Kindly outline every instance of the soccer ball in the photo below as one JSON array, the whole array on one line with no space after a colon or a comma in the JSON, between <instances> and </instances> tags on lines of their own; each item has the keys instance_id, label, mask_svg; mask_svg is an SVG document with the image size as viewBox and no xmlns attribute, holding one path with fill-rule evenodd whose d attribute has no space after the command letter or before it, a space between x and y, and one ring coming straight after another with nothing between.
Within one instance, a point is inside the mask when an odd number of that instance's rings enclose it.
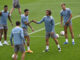
<instances>
[{"instance_id":1,"label":"soccer ball","mask_svg":"<svg viewBox=\"0 0 80 60\"><path fill-rule=\"evenodd\" d=\"M14 53L12 56L12 59L14 59ZM18 54L17 57L15 58L18 58Z\"/></svg>"},{"instance_id":2,"label":"soccer ball","mask_svg":"<svg viewBox=\"0 0 80 60\"><path fill-rule=\"evenodd\" d=\"M65 34L64 30L63 32L62 30L60 33L61 36L64 36Z\"/></svg>"},{"instance_id":3,"label":"soccer ball","mask_svg":"<svg viewBox=\"0 0 80 60\"><path fill-rule=\"evenodd\" d=\"M56 37L59 38L59 34L56 34Z\"/></svg>"}]
</instances>

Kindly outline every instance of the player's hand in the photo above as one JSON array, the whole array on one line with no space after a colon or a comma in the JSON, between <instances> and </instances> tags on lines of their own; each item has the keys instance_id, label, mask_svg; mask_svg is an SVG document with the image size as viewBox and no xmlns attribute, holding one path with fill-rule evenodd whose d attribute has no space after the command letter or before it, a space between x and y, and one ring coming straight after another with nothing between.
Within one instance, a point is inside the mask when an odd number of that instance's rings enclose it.
<instances>
[{"instance_id":1,"label":"player's hand","mask_svg":"<svg viewBox=\"0 0 80 60\"><path fill-rule=\"evenodd\" d=\"M35 19L34 21L33 19L32 22L36 23Z\"/></svg>"},{"instance_id":2,"label":"player's hand","mask_svg":"<svg viewBox=\"0 0 80 60\"><path fill-rule=\"evenodd\" d=\"M65 23L68 24L69 24L69 20Z\"/></svg>"}]
</instances>

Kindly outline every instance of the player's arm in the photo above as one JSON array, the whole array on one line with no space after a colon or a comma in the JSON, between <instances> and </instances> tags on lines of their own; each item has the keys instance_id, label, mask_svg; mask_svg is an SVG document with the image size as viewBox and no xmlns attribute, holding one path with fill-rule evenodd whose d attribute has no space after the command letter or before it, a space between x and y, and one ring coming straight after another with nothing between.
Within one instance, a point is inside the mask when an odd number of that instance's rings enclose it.
<instances>
[{"instance_id":1,"label":"player's arm","mask_svg":"<svg viewBox=\"0 0 80 60\"><path fill-rule=\"evenodd\" d=\"M68 24L70 21L72 17L72 13L70 9L69 8L68 14L69 12L70 16L66 24Z\"/></svg>"},{"instance_id":2,"label":"player's arm","mask_svg":"<svg viewBox=\"0 0 80 60\"><path fill-rule=\"evenodd\" d=\"M0 12L0 17L2 14L2 12Z\"/></svg>"},{"instance_id":3,"label":"player's arm","mask_svg":"<svg viewBox=\"0 0 80 60\"><path fill-rule=\"evenodd\" d=\"M23 32L23 28L21 31L21 37L23 40L24 46L25 44L25 40Z\"/></svg>"},{"instance_id":4,"label":"player's arm","mask_svg":"<svg viewBox=\"0 0 80 60\"><path fill-rule=\"evenodd\" d=\"M61 27L63 23L63 16L61 16Z\"/></svg>"},{"instance_id":5,"label":"player's arm","mask_svg":"<svg viewBox=\"0 0 80 60\"><path fill-rule=\"evenodd\" d=\"M54 32L55 25L54 20L53 18L51 22L52 26L52 31L50 32Z\"/></svg>"},{"instance_id":6,"label":"player's arm","mask_svg":"<svg viewBox=\"0 0 80 60\"><path fill-rule=\"evenodd\" d=\"M37 22L36 20L33 20L31 21L37 24L42 24L40 23L44 22L44 17L41 21Z\"/></svg>"},{"instance_id":7,"label":"player's arm","mask_svg":"<svg viewBox=\"0 0 80 60\"><path fill-rule=\"evenodd\" d=\"M10 22L12 25L13 27L13 25L10 15L8 15L8 18Z\"/></svg>"},{"instance_id":8,"label":"player's arm","mask_svg":"<svg viewBox=\"0 0 80 60\"><path fill-rule=\"evenodd\" d=\"M28 22L23 22L30 27L33 32L34 30L30 24L32 21Z\"/></svg>"},{"instance_id":9,"label":"player's arm","mask_svg":"<svg viewBox=\"0 0 80 60\"><path fill-rule=\"evenodd\" d=\"M13 37L13 33L11 32L10 40L11 44L12 47L13 45L12 39Z\"/></svg>"},{"instance_id":10,"label":"player's arm","mask_svg":"<svg viewBox=\"0 0 80 60\"><path fill-rule=\"evenodd\" d=\"M68 24L72 18L72 14L70 14L70 17L66 24Z\"/></svg>"}]
</instances>

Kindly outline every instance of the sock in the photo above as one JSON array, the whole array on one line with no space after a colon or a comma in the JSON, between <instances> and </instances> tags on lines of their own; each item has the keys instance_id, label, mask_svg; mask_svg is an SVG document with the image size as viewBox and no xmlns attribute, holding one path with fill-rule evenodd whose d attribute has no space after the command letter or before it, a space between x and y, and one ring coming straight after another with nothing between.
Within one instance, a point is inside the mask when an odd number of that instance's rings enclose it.
<instances>
[{"instance_id":1,"label":"sock","mask_svg":"<svg viewBox=\"0 0 80 60\"><path fill-rule=\"evenodd\" d=\"M0 42L1 44L1 40Z\"/></svg>"},{"instance_id":2,"label":"sock","mask_svg":"<svg viewBox=\"0 0 80 60\"><path fill-rule=\"evenodd\" d=\"M30 50L30 47L28 45L27 49Z\"/></svg>"},{"instance_id":3,"label":"sock","mask_svg":"<svg viewBox=\"0 0 80 60\"><path fill-rule=\"evenodd\" d=\"M47 51L49 48L49 46L46 46Z\"/></svg>"},{"instance_id":4,"label":"sock","mask_svg":"<svg viewBox=\"0 0 80 60\"><path fill-rule=\"evenodd\" d=\"M57 47L60 48L60 45L58 43Z\"/></svg>"},{"instance_id":5,"label":"sock","mask_svg":"<svg viewBox=\"0 0 80 60\"><path fill-rule=\"evenodd\" d=\"M66 42L68 42L68 39L66 39Z\"/></svg>"},{"instance_id":6,"label":"sock","mask_svg":"<svg viewBox=\"0 0 80 60\"><path fill-rule=\"evenodd\" d=\"M74 42L74 39L72 39L72 42Z\"/></svg>"}]
</instances>

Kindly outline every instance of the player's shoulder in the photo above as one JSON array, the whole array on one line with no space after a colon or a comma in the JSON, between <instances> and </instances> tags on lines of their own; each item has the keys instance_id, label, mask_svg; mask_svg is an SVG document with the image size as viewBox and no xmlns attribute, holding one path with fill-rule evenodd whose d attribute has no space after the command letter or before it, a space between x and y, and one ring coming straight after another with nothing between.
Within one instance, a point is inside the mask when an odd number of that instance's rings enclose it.
<instances>
[{"instance_id":1,"label":"player's shoulder","mask_svg":"<svg viewBox=\"0 0 80 60\"><path fill-rule=\"evenodd\" d=\"M69 10L67 11L72 10L70 8L66 8L66 10Z\"/></svg>"},{"instance_id":2,"label":"player's shoulder","mask_svg":"<svg viewBox=\"0 0 80 60\"><path fill-rule=\"evenodd\" d=\"M63 12L63 8L60 12L61 14Z\"/></svg>"}]
</instances>

